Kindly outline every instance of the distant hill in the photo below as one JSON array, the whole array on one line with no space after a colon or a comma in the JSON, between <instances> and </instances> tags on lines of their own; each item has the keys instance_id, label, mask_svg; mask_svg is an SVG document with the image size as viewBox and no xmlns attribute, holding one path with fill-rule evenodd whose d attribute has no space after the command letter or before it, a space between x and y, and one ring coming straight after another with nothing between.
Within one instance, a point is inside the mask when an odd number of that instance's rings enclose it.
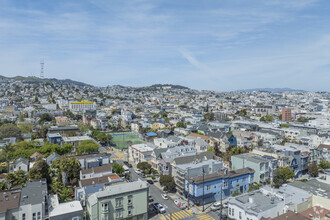
<instances>
[{"instance_id":1,"label":"distant hill","mask_svg":"<svg viewBox=\"0 0 330 220\"><path fill-rule=\"evenodd\" d=\"M191 89L189 88L184 86L178 85L164 84L155 84L148 87L152 87L155 88L160 87L164 88L165 87L169 87L175 89Z\"/></svg>"},{"instance_id":2,"label":"distant hill","mask_svg":"<svg viewBox=\"0 0 330 220\"><path fill-rule=\"evenodd\" d=\"M27 77L19 76L11 77L7 77L0 75L0 82L6 80L11 80L27 82L32 83L56 83L66 85L72 85L83 86L87 86L91 87L93 86L82 82L75 81L70 79L60 79L50 78L46 78L30 77L32 76Z\"/></svg>"},{"instance_id":3,"label":"distant hill","mask_svg":"<svg viewBox=\"0 0 330 220\"><path fill-rule=\"evenodd\" d=\"M288 88L253 88L255 89L251 89L239 90L237 91L244 92L249 92L258 91L273 92L283 92L287 91L298 92L305 92L307 91L294 89Z\"/></svg>"}]
</instances>

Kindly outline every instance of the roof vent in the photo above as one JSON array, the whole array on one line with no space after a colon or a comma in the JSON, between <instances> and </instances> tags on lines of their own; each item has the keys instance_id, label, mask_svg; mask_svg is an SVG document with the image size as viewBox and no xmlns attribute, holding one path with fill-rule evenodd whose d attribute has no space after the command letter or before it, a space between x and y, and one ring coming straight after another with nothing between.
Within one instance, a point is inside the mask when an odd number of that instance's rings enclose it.
<instances>
[{"instance_id":1,"label":"roof vent","mask_svg":"<svg viewBox=\"0 0 330 220\"><path fill-rule=\"evenodd\" d=\"M29 198L28 197L28 195L23 195L23 199Z\"/></svg>"}]
</instances>

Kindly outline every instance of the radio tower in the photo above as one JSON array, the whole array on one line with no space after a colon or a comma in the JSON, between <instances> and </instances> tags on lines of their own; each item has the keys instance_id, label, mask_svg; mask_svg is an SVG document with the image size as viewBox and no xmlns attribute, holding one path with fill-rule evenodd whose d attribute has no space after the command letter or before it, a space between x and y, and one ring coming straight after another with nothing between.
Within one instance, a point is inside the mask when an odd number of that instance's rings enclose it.
<instances>
[{"instance_id":1,"label":"radio tower","mask_svg":"<svg viewBox=\"0 0 330 220\"><path fill-rule=\"evenodd\" d=\"M41 66L40 73L40 78L44 78L44 60L41 60L40 65Z\"/></svg>"}]
</instances>

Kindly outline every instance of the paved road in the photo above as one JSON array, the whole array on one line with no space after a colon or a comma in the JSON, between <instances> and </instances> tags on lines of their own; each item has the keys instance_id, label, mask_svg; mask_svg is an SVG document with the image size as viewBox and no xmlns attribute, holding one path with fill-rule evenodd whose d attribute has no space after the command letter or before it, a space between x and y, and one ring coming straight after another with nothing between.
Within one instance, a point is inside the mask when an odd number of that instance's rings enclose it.
<instances>
[{"instance_id":1,"label":"paved road","mask_svg":"<svg viewBox=\"0 0 330 220\"><path fill-rule=\"evenodd\" d=\"M149 188L149 195L151 195L154 200L153 204L154 203L157 203L155 202L162 204L166 210L166 212L165 214L181 211L181 209L175 205L173 200L170 197L168 200L164 200L161 196L161 195L163 192L158 188L155 185L151 184ZM130 169L131 173L131 179L132 181L136 181L139 178L143 180L147 180L135 173L136 172L132 169Z\"/></svg>"}]
</instances>

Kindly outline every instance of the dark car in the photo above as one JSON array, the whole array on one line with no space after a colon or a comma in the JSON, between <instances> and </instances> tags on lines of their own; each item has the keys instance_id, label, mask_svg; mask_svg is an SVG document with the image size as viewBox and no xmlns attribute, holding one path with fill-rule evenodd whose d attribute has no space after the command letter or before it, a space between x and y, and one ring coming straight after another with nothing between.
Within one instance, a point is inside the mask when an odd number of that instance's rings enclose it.
<instances>
[{"instance_id":1,"label":"dark car","mask_svg":"<svg viewBox=\"0 0 330 220\"><path fill-rule=\"evenodd\" d=\"M151 180L146 180L149 184L153 184L155 183Z\"/></svg>"},{"instance_id":2,"label":"dark car","mask_svg":"<svg viewBox=\"0 0 330 220\"><path fill-rule=\"evenodd\" d=\"M130 168L132 168L132 165L128 163L129 164L125 164Z\"/></svg>"}]
</instances>

